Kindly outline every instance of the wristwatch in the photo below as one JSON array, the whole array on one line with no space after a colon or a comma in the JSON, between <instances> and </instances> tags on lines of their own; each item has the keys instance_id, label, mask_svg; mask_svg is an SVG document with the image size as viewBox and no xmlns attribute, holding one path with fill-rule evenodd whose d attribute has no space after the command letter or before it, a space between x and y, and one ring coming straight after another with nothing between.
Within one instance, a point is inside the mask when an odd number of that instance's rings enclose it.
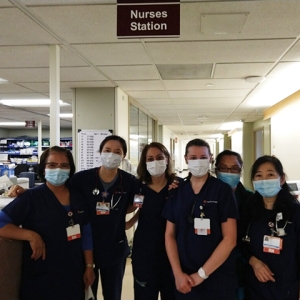
<instances>
[{"instance_id":1,"label":"wristwatch","mask_svg":"<svg viewBox=\"0 0 300 300\"><path fill-rule=\"evenodd\" d=\"M204 278L204 280L208 278L209 276L206 275L204 269L202 267L198 270L198 274L203 280Z\"/></svg>"},{"instance_id":2,"label":"wristwatch","mask_svg":"<svg viewBox=\"0 0 300 300\"><path fill-rule=\"evenodd\" d=\"M88 263L87 265L86 263L86 267L88 267L95 268L95 264Z\"/></svg>"}]
</instances>

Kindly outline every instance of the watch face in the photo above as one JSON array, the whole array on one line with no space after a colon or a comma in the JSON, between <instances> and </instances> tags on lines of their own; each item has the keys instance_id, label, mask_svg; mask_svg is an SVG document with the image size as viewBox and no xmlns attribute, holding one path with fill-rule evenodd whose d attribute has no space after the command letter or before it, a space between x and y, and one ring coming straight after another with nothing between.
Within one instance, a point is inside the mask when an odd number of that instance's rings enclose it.
<instances>
[{"instance_id":1,"label":"watch face","mask_svg":"<svg viewBox=\"0 0 300 300\"><path fill-rule=\"evenodd\" d=\"M203 268L200 268L198 271L199 276L204 279L207 279L208 277L208 275L207 277Z\"/></svg>"}]
</instances>

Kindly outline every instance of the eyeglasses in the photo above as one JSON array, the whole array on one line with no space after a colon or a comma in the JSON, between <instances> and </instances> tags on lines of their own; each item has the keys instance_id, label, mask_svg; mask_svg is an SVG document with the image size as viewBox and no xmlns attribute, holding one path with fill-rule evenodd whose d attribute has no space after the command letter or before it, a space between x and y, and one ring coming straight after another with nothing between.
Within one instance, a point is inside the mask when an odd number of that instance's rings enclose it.
<instances>
[{"instance_id":1,"label":"eyeglasses","mask_svg":"<svg viewBox=\"0 0 300 300\"><path fill-rule=\"evenodd\" d=\"M237 166L232 166L234 167L229 168L225 166L224 166L217 167L217 170L221 172L225 172L225 173L230 171L232 173L239 173L241 172L241 168Z\"/></svg>"},{"instance_id":2,"label":"eyeglasses","mask_svg":"<svg viewBox=\"0 0 300 300\"><path fill-rule=\"evenodd\" d=\"M47 168L52 169L58 169L56 168L65 169L70 169L70 164L66 163L62 163L60 164L52 162L48 162L50 163L46 163Z\"/></svg>"}]
</instances>

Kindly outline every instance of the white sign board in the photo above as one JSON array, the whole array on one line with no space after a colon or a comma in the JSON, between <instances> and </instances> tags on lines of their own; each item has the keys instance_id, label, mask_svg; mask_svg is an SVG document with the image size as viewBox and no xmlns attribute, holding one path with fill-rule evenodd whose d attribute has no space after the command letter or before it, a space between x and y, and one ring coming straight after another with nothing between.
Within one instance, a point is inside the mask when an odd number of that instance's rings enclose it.
<instances>
[{"instance_id":1,"label":"white sign board","mask_svg":"<svg viewBox=\"0 0 300 300\"><path fill-rule=\"evenodd\" d=\"M95 167L99 167L101 164L99 149L101 142L108 136L112 134L112 132L108 130L78 130L78 171L90 169Z\"/></svg>"}]
</instances>

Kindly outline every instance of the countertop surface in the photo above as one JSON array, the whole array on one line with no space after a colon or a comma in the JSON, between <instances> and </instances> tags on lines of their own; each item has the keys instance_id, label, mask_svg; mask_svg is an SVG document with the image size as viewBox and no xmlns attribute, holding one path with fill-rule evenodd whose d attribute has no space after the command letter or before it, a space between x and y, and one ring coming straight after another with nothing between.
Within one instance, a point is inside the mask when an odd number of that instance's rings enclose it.
<instances>
[{"instance_id":1,"label":"countertop surface","mask_svg":"<svg viewBox=\"0 0 300 300\"><path fill-rule=\"evenodd\" d=\"M2 209L4 207L9 203L15 199L11 197L4 197L0 196L0 209Z\"/></svg>"}]
</instances>

